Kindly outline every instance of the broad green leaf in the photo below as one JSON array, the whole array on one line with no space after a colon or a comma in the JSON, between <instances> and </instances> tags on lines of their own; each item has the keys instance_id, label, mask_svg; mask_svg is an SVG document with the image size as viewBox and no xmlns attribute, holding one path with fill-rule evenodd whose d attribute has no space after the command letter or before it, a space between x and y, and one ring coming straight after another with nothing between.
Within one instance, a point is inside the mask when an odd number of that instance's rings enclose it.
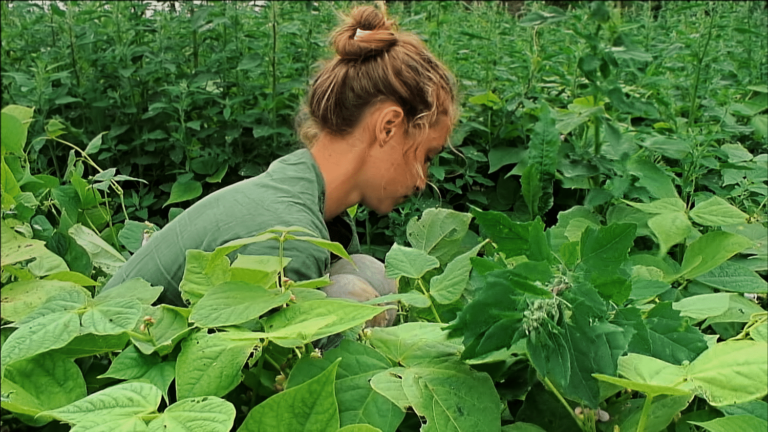
<instances>
[{"instance_id":1,"label":"broad green leaf","mask_svg":"<svg viewBox=\"0 0 768 432\"><path fill-rule=\"evenodd\" d=\"M619 223L596 229L587 226L582 235L580 246L581 265L585 266L593 271L609 272L618 269L627 259L628 252L632 245L635 237L636 227L634 224L617 224Z\"/></svg>"},{"instance_id":2,"label":"broad green leaf","mask_svg":"<svg viewBox=\"0 0 768 432\"><path fill-rule=\"evenodd\" d=\"M660 395L691 395L691 392L677 388L646 383L637 382L630 380L599 374L592 374L596 379L618 385L628 389L642 392L653 397Z\"/></svg>"},{"instance_id":3,"label":"broad green leaf","mask_svg":"<svg viewBox=\"0 0 768 432\"><path fill-rule=\"evenodd\" d=\"M404 390L402 380L399 375L406 369L395 367L383 372L376 374L370 381L371 386L376 392L385 397L404 412L409 408L410 403Z\"/></svg>"},{"instance_id":4,"label":"broad green leaf","mask_svg":"<svg viewBox=\"0 0 768 432\"><path fill-rule=\"evenodd\" d=\"M126 262L125 258L118 252L91 230L79 224L76 224L68 230L69 235L83 248L86 250L94 265L98 266L107 273L114 274L120 266Z\"/></svg>"},{"instance_id":5,"label":"broad green leaf","mask_svg":"<svg viewBox=\"0 0 768 432\"><path fill-rule=\"evenodd\" d=\"M645 432L659 432L664 431L677 415L688 406L693 398L691 395L679 395L675 396L663 396L655 398L652 401L645 428ZM619 430L624 431L637 431L642 413L642 406L645 402L645 399L636 399L629 401L630 409L634 408L629 416L621 420L618 426Z\"/></svg>"},{"instance_id":6,"label":"broad green leaf","mask_svg":"<svg viewBox=\"0 0 768 432\"><path fill-rule=\"evenodd\" d=\"M203 331L185 339L182 343L182 347L176 363L176 394L179 399L207 396L224 396L239 384L242 379L241 370L255 345L252 340L233 340L227 337L227 333L220 333L208 334Z\"/></svg>"},{"instance_id":7,"label":"broad green leaf","mask_svg":"<svg viewBox=\"0 0 768 432\"><path fill-rule=\"evenodd\" d=\"M618 374L621 375L634 382L642 383L666 387L680 388L684 381L685 377L685 373L683 368L649 356L630 353L618 359Z\"/></svg>"},{"instance_id":8,"label":"broad green leaf","mask_svg":"<svg viewBox=\"0 0 768 432\"><path fill-rule=\"evenodd\" d=\"M510 334L514 335L522 324L523 314L528 305L526 300L521 292L512 288L510 281L510 270L499 270L486 274L483 288L475 293L474 299L459 312L457 319L446 328L452 337L463 336L463 343L467 348L462 357L466 359L474 358L497 350L507 348L512 342Z\"/></svg>"},{"instance_id":9,"label":"broad green leaf","mask_svg":"<svg viewBox=\"0 0 768 432\"><path fill-rule=\"evenodd\" d=\"M733 322L745 323L750 321L753 314L766 314L766 311L762 309L759 305L739 294L727 294L729 299L727 310L721 314L716 316L710 317L706 322L702 324L702 329L712 324L718 323Z\"/></svg>"},{"instance_id":10,"label":"broad green leaf","mask_svg":"<svg viewBox=\"0 0 768 432\"><path fill-rule=\"evenodd\" d=\"M764 397L768 392L768 387L765 383L768 379L768 345L764 342L738 340L719 343L707 350L687 366L677 366L649 357L633 354L623 357L619 361L619 373L630 380L680 388L691 391L704 398L713 406L731 405L746 402Z\"/></svg>"},{"instance_id":11,"label":"broad green leaf","mask_svg":"<svg viewBox=\"0 0 768 432\"><path fill-rule=\"evenodd\" d=\"M543 181L539 166L535 165L529 165L523 172L521 179L521 190L526 204L529 210L529 214L531 219L535 218L539 213L540 201L544 193L542 183Z\"/></svg>"},{"instance_id":12,"label":"broad green leaf","mask_svg":"<svg viewBox=\"0 0 768 432\"><path fill-rule=\"evenodd\" d=\"M446 325L435 323L411 322L388 328L372 328L369 340L372 346L398 364L409 366L417 366L422 363L442 359L447 360L453 358L457 358L462 348L459 340L451 338L448 332L444 331Z\"/></svg>"},{"instance_id":13,"label":"broad green leaf","mask_svg":"<svg viewBox=\"0 0 768 432\"><path fill-rule=\"evenodd\" d=\"M386 256L385 260L386 276L391 279L396 279L400 277L419 278L428 271L439 266L439 261L422 250L400 246L399 244L394 244Z\"/></svg>"},{"instance_id":14,"label":"broad green leaf","mask_svg":"<svg viewBox=\"0 0 768 432\"><path fill-rule=\"evenodd\" d=\"M687 381L681 387L694 391L699 395L703 397L713 406L732 405L762 398L768 393L768 366L768 343L743 340L741 341L727 341L716 345L706 351L690 364L686 372Z\"/></svg>"},{"instance_id":15,"label":"broad green leaf","mask_svg":"<svg viewBox=\"0 0 768 432\"><path fill-rule=\"evenodd\" d=\"M90 305L81 318L82 326L81 332L86 333L92 333L100 335L109 335L118 334L133 329L141 317L142 311L142 305L138 300L130 298L117 298L101 302L97 301Z\"/></svg>"},{"instance_id":16,"label":"broad green leaf","mask_svg":"<svg viewBox=\"0 0 768 432\"><path fill-rule=\"evenodd\" d=\"M340 425L339 412L337 404L334 383L340 358L318 376L302 384L275 395L258 405L249 412L238 432L257 432L261 431L278 432L299 432L303 431L334 432L338 430Z\"/></svg>"},{"instance_id":17,"label":"broad green leaf","mask_svg":"<svg viewBox=\"0 0 768 432\"><path fill-rule=\"evenodd\" d=\"M480 244L471 250L457 257L448 264L442 274L434 277L430 280L430 295L439 303L446 304L454 302L460 298L468 282L471 268L470 258L476 256L478 252L485 244L485 242Z\"/></svg>"},{"instance_id":18,"label":"broad green leaf","mask_svg":"<svg viewBox=\"0 0 768 432\"><path fill-rule=\"evenodd\" d=\"M335 389L338 402L341 425L369 424L384 432L394 432L403 420L405 413L385 397L374 390L369 382L375 375L392 367L392 362L372 348L363 344L344 339L339 347L326 352L321 359L303 358L292 370L285 388L289 389L305 382L320 374L341 357L341 362L337 371Z\"/></svg>"},{"instance_id":19,"label":"broad green leaf","mask_svg":"<svg viewBox=\"0 0 768 432\"><path fill-rule=\"evenodd\" d=\"M301 281L296 282L292 281L286 286L292 290L298 288L310 289L314 289L324 287L331 284L330 275L327 274L319 278L312 279Z\"/></svg>"},{"instance_id":20,"label":"broad green leaf","mask_svg":"<svg viewBox=\"0 0 768 432\"><path fill-rule=\"evenodd\" d=\"M704 422L698 422L690 421L689 423L699 426L710 432L731 432L735 431L746 432L762 432L768 429L768 421L749 415L735 415Z\"/></svg>"},{"instance_id":21,"label":"broad green leaf","mask_svg":"<svg viewBox=\"0 0 768 432\"><path fill-rule=\"evenodd\" d=\"M44 411L60 408L86 396L86 383L80 370L72 360L56 353L44 353L28 359L17 362L7 367L2 382L2 391L9 394L8 401L2 401L2 408L12 412L32 416ZM36 419L38 426L48 422L51 417L41 416Z\"/></svg>"},{"instance_id":22,"label":"broad green leaf","mask_svg":"<svg viewBox=\"0 0 768 432\"><path fill-rule=\"evenodd\" d=\"M142 383L123 383L102 390L59 409L44 412L44 414L49 415L59 420L77 425L81 423L113 421L152 413L157 409L162 395L159 389L150 384Z\"/></svg>"},{"instance_id":23,"label":"broad green leaf","mask_svg":"<svg viewBox=\"0 0 768 432\"><path fill-rule=\"evenodd\" d=\"M204 397L180 400L167 408L159 417L151 421L148 428L148 432L183 432L195 430L203 430L211 432L228 432L233 425L236 414L235 407L229 402L220 398Z\"/></svg>"},{"instance_id":24,"label":"broad green leaf","mask_svg":"<svg viewBox=\"0 0 768 432\"><path fill-rule=\"evenodd\" d=\"M642 350L635 343L634 337L630 347L630 352L636 352L651 355L662 360L678 364L695 359L700 353L707 349L707 345L702 333L690 323L688 318L681 317L678 311L674 310L671 302L661 302L649 311L646 318L648 351Z\"/></svg>"},{"instance_id":25,"label":"broad green leaf","mask_svg":"<svg viewBox=\"0 0 768 432\"><path fill-rule=\"evenodd\" d=\"M242 281L261 286L268 287L275 283L277 275L280 271L280 265L287 266L291 259L283 256L282 263L279 257L275 256L264 256L238 255L231 267L231 281Z\"/></svg>"},{"instance_id":26,"label":"broad green leaf","mask_svg":"<svg viewBox=\"0 0 768 432\"><path fill-rule=\"evenodd\" d=\"M18 105L8 105L2 109L2 112L9 114L15 117L23 123L32 118L34 112L34 108L30 108Z\"/></svg>"},{"instance_id":27,"label":"broad green leaf","mask_svg":"<svg viewBox=\"0 0 768 432\"><path fill-rule=\"evenodd\" d=\"M186 201L199 197L203 192L201 183L194 180L183 181L177 180L173 185L171 189L171 193L169 198L163 206L164 207L170 204Z\"/></svg>"},{"instance_id":28,"label":"broad green leaf","mask_svg":"<svg viewBox=\"0 0 768 432\"><path fill-rule=\"evenodd\" d=\"M472 212L481 228L481 233L485 238L490 238L497 247L499 252L503 252L508 257L518 256L527 254L530 248L530 232L531 222L526 223L514 222L506 215L500 212L492 211L483 211L473 208Z\"/></svg>"},{"instance_id":29,"label":"broad green leaf","mask_svg":"<svg viewBox=\"0 0 768 432\"><path fill-rule=\"evenodd\" d=\"M717 267L695 278L695 280L720 290L744 293L768 293L768 283L755 272L743 266L732 261L726 261Z\"/></svg>"},{"instance_id":30,"label":"broad green leaf","mask_svg":"<svg viewBox=\"0 0 768 432\"><path fill-rule=\"evenodd\" d=\"M198 301L213 287L230 280L231 275L230 262L225 253L221 254L216 254L216 252L205 252L198 250L188 250L186 253L186 259L184 273L179 286L183 299L189 302L193 305Z\"/></svg>"},{"instance_id":31,"label":"broad green leaf","mask_svg":"<svg viewBox=\"0 0 768 432\"><path fill-rule=\"evenodd\" d=\"M70 358L78 358L85 357L122 350L126 345L130 336L126 333L116 335L103 336L91 334L80 335L75 338L65 346L54 351L55 352Z\"/></svg>"},{"instance_id":32,"label":"broad green leaf","mask_svg":"<svg viewBox=\"0 0 768 432\"><path fill-rule=\"evenodd\" d=\"M61 312L71 312L76 313L81 311L80 309L84 307L89 300L89 293L83 291L73 290L59 291L49 296L44 303L32 311L14 325L20 327L51 314Z\"/></svg>"},{"instance_id":33,"label":"broad green leaf","mask_svg":"<svg viewBox=\"0 0 768 432\"><path fill-rule=\"evenodd\" d=\"M460 431L500 431L500 412L496 407L498 403L498 396L490 376L484 373L476 372L457 360L425 363L415 367L390 369L379 374L395 374L402 378L402 387L409 404L419 416L426 417L427 421L421 430L425 432L432 432L445 430Z\"/></svg>"},{"instance_id":34,"label":"broad green leaf","mask_svg":"<svg viewBox=\"0 0 768 432\"><path fill-rule=\"evenodd\" d=\"M353 424L351 425L345 426L339 429L338 432L382 432L381 430L368 424Z\"/></svg>"},{"instance_id":35,"label":"broad green leaf","mask_svg":"<svg viewBox=\"0 0 768 432\"><path fill-rule=\"evenodd\" d=\"M527 158L528 166L521 177L522 192L531 212L532 219L538 214L543 214L550 209L553 203L552 191L558 160L558 153L561 142L554 119L550 114L550 109L546 103L540 106L538 120L535 125L528 145ZM541 197L535 198L536 188L540 189ZM526 177L531 167L536 167L535 172L530 171L530 179ZM534 181L539 185L533 184ZM537 177L538 181L533 179Z\"/></svg>"},{"instance_id":36,"label":"broad green leaf","mask_svg":"<svg viewBox=\"0 0 768 432\"><path fill-rule=\"evenodd\" d=\"M239 324L257 318L271 309L287 303L290 299L292 293L288 290L281 294L279 290L268 290L262 287L243 282L226 282L212 288L194 305L189 320L200 327L219 327Z\"/></svg>"},{"instance_id":37,"label":"broad green leaf","mask_svg":"<svg viewBox=\"0 0 768 432\"><path fill-rule=\"evenodd\" d=\"M649 160L635 157L629 160L628 165L629 172L639 178L636 184L647 189L654 198L662 199L666 198L673 199L678 197L676 190L670 177L657 165Z\"/></svg>"},{"instance_id":38,"label":"broad green leaf","mask_svg":"<svg viewBox=\"0 0 768 432\"><path fill-rule=\"evenodd\" d=\"M156 365L160 363L160 358L155 355L146 355L137 350L135 346L130 346L114 359L107 372L99 376L99 378L110 377L125 380L139 378L143 376L148 372Z\"/></svg>"},{"instance_id":39,"label":"broad green leaf","mask_svg":"<svg viewBox=\"0 0 768 432\"><path fill-rule=\"evenodd\" d=\"M493 107L502 102L495 94L490 91L485 92L487 93L477 95L470 98L468 101L473 104L480 105L485 105L491 107Z\"/></svg>"},{"instance_id":40,"label":"broad green leaf","mask_svg":"<svg viewBox=\"0 0 768 432\"><path fill-rule=\"evenodd\" d=\"M156 231L157 229L154 224L148 222L126 221L124 226L120 231L117 237L121 244L123 244L130 252L134 253L140 249L144 241L145 233L151 233Z\"/></svg>"},{"instance_id":41,"label":"broad green leaf","mask_svg":"<svg viewBox=\"0 0 768 432\"><path fill-rule=\"evenodd\" d=\"M722 231L714 231L703 235L690 244L685 253L681 267L682 267L680 275L688 279L693 279L704 274L717 267L735 254L743 250L752 245L750 240L742 236Z\"/></svg>"},{"instance_id":42,"label":"broad green leaf","mask_svg":"<svg viewBox=\"0 0 768 432\"><path fill-rule=\"evenodd\" d=\"M63 258L57 255L46 248L46 250L43 250L35 260L26 267L35 277L41 278L48 275L65 271L69 271L69 268Z\"/></svg>"},{"instance_id":43,"label":"broad green leaf","mask_svg":"<svg viewBox=\"0 0 768 432\"><path fill-rule=\"evenodd\" d=\"M749 333L753 340L760 342L768 342L768 323L763 323L750 329Z\"/></svg>"},{"instance_id":44,"label":"broad green leaf","mask_svg":"<svg viewBox=\"0 0 768 432\"><path fill-rule=\"evenodd\" d=\"M22 155L27 136L27 128L22 124L22 120L11 113L4 110L0 115L1 119L1 134L0 138L3 154L8 153Z\"/></svg>"},{"instance_id":45,"label":"broad green leaf","mask_svg":"<svg viewBox=\"0 0 768 432\"><path fill-rule=\"evenodd\" d=\"M235 240L228 242L223 245L216 248L212 254L207 270L210 271L212 266L221 261L221 259L244 246L255 243L272 240L279 240L280 236L271 231L276 231L280 228L278 228L250 237ZM292 228L282 228L285 230L289 230ZM304 230L298 227L291 227L298 229ZM285 262L282 266L286 266Z\"/></svg>"},{"instance_id":46,"label":"broad green leaf","mask_svg":"<svg viewBox=\"0 0 768 432\"><path fill-rule=\"evenodd\" d=\"M140 416L112 416L103 418L90 417L77 424L72 430L76 432L147 432L147 426Z\"/></svg>"},{"instance_id":47,"label":"broad green leaf","mask_svg":"<svg viewBox=\"0 0 768 432\"><path fill-rule=\"evenodd\" d=\"M567 16L562 10L555 8L550 8L546 10L534 11L519 20L519 25L526 27L545 25L562 20L567 18Z\"/></svg>"},{"instance_id":48,"label":"broad green leaf","mask_svg":"<svg viewBox=\"0 0 768 432\"><path fill-rule=\"evenodd\" d=\"M142 331L139 323L131 335L131 339L134 345L143 353L148 355L156 351L161 355L165 355L171 352L176 344L193 328L188 326L188 322L189 310L166 305L160 305L156 307L144 307L142 315L151 317L155 322L151 327L149 334L146 330Z\"/></svg>"},{"instance_id":49,"label":"broad green leaf","mask_svg":"<svg viewBox=\"0 0 768 432\"><path fill-rule=\"evenodd\" d=\"M501 432L546 432L545 430L535 424L522 422L518 421L512 424L501 427Z\"/></svg>"},{"instance_id":50,"label":"broad green leaf","mask_svg":"<svg viewBox=\"0 0 768 432\"><path fill-rule=\"evenodd\" d=\"M166 361L156 365L150 369L147 373L140 377L135 379L132 379L131 382L147 382L155 386L161 390L166 401L169 401L168 393L171 383L175 378L175 361Z\"/></svg>"},{"instance_id":51,"label":"broad green leaf","mask_svg":"<svg viewBox=\"0 0 768 432\"><path fill-rule=\"evenodd\" d=\"M88 294L87 290L73 283L47 280L31 280L17 282L5 285L0 292L0 300L2 304L0 311L3 319L14 322L20 321L46 301L52 295L60 292L71 291Z\"/></svg>"},{"instance_id":52,"label":"broad green leaf","mask_svg":"<svg viewBox=\"0 0 768 432\"><path fill-rule=\"evenodd\" d=\"M95 297L94 302L101 303L108 301L118 299L134 299L144 305L150 305L157 300L163 290L163 287L154 287L149 283L140 278L132 278L106 291L102 291Z\"/></svg>"},{"instance_id":53,"label":"broad green leaf","mask_svg":"<svg viewBox=\"0 0 768 432\"><path fill-rule=\"evenodd\" d=\"M3 370L13 363L66 345L79 334L80 321L78 315L70 310L48 314L20 327L10 335L3 345L0 362Z\"/></svg>"},{"instance_id":54,"label":"broad green leaf","mask_svg":"<svg viewBox=\"0 0 768 432\"><path fill-rule=\"evenodd\" d=\"M446 209L426 209L419 219L414 218L409 221L406 231L408 240L413 248L418 249L438 259L443 266L460 246L462 240L467 232L472 215Z\"/></svg>"},{"instance_id":55,"label":"broad green leaf","mask_svg":"<svg viewBox=\"0 0 768 432\"><path fill-rule=\"evenodd\" d=\"M741 224L725 226L722 227L723 230L735 234L741 235L751 240L753 243L751 247L741 252L745 254L753 254L765 256L768 252L768 232L762 224L758 223L753 223L749 224Z\"/></svg>"},{"instance_id":56,"label":"broad green leaf","mask_svg":"<svg viewBox=\"0 0 768 432\"><path fill-rule=\"evenodd\" d=\"M730 225L744 223L749 216L733 206L718 196L714 196L709 199L697 205L690 213L690 217L696 222L702 225L709 226L717 226Z\"/></svg>"},{"instance_id":57,"label":"broad green leaf","mask_svg":"<svg viewBox=\"0 0 768 432\"><path fill-rule=\"evenodd\" d=\"M490 150L488 155L489 167L489 174L494 172L503 166L514 163L520 162L525 154L525 149L520 147L495 147Z\"/></svg>"},{"instance_id":58,"label":"broad green leaf","mask_svg":"<svg viewBox=\"0 0 768 432\"><path fill-rule=\"evenodd\" d=\"M309 301L291 305L266 318L264 323L267 333L274 333L280 330L316 319L335 318L332 322L318 329L316 333L312 335L310 340L303 340L290 337L282 338L271 338L271 340L281 346L290 347L298 346L323 337L340 332L364 323L389 308L365 305L343 300L329 299Z\"/></svg>"},{"instance_id":59,"label":"broad green leaf","mask_svg":"<svg viewBox=\"0 0 768 432\"><path fill-rule=\"evenodd\" d=\"M92 139L89 143L85 150L86 155L87 154L92 154L98 152L101 146L102 142L102 136L108 132L102 132Z\"/></svg>"},{"instance_id":60,"label":"broad green leaf","mask_svg":"<svg viewBox=\"0 0 768 432\"><path fill-rule=\"evenodd\" d=\"M681 316L691 317L696 322L711 317L721 315L728 309L731 295L726 293L718 293L716 294L711 294L695 295L681 300L672 304L673 309L680 311Z\"/></svg>"},{"instance_id":61,"label":"broad green leaf","mask_svg":"<svg viewBox=\"0 0 768 432\"><path fill-rule=\"evenodd\" d=\"M740 404L720 406L717 408L727 416L744 415L748 415L756 417L768 422L768 403L764 401L758 401L756 400Z\"/></svg>"},{"instance_id":62,"label":"broad green leaf","mask_svg":"<svg viewBox=\"0 0 768 432\"><path fill-rule=\"evenodd\" d=\"M681 159L688 155L691 151L691 147L688 142L677 139L673 139L661 137L656 137L644 142L639 142L640 145L648 149L659 153L667 157L674 159Z\"/></svg>"},{"instance_id":63,"label":"broad green leaf","mask_svg":"<svg viewBox=\"0 0 768 432\"><path fill-rule=\"evenodd\" d=\"M579 242L584 231L588 227L595 229L599 229L600 225L589 220L581 218L572 219L565 230L565 235L570 241L575 242Z\"/></svg>"},{"instance_id":64,"label":"broad green leaf","mask_svg":"<svg viewBox=\"0 0 768 432\"><path fill-rule=\"evenodd\" d=\"M399 294L391 294L379 297L363 302L363 304L378 305L393 301L400 301L406 305L423 308L429 307L431 303L430 299L417 291L410 291L410 292Z\"/></svg>"},{"instance_id":65,"label":"broad green leaf","mask_svg":"<svg viewBox=\"0 0 768 432\"><path fill-rule=\"evenodd\" d=\"M658 215L648 220L648 225L655 235L659 243L659 256L665 256L670 248L675 245L684 242L691 232L692 226L685 213L676 212L674 213L667 213Z\"/></svg>"},{"instance_id":66,"label":"broad green leaf","mask_svg":"<svg viewBox=\"0 0 768 432\"><path fill-rule=\"evenodd\" d=\"M318 238L312 237L299 236L295 236L288 234L290 235L286 235L286 240L296 240L308 242L327 250L351 262L351 259L349 255L341 244L334 242Z\"/></svg>"},{"instance_id":67,"label":"broad green leaf","mask_svg":"<svg viewBox=\"0 0 768 432\"><path fill-rule=\"evenodd\" d=\"M637 203L624 200L624 202L647 213L654 214L684 213L686 209L685 203L679 198L675 197L676 198L666 198L657 200L650 203Z\"/></svg>"},{"instance_id":68,"label":"broad green leaf","mask_svg":"<svg viewBox=\"0 0 768 432\"><path fill-rule=\"evenodd\" d=\"M0 266L4 267L39 256L47 251L44 242L36 240L28 239L18 234L12 229L7 226L5 221L1 221L0 226L1 231L0 236L1 241L0 248Z\"/></svg>"}]
</instances>

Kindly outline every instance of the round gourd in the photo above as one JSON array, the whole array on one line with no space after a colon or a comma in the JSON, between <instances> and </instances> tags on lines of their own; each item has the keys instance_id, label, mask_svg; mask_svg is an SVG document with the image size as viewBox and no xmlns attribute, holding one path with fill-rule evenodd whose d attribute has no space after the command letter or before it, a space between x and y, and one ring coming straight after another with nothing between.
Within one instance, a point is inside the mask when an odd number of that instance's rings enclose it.
<instances>
[{"instance_id":1,"label":"round gourd","mask_svg":"<svg viewBox=\"0 0 768 432\"><path fill-rule=\"evenodd\" d=\"M362 254L353 254L351 257L357 267L356 270L348 260L339 260L331 266L330 273L331 276L338 274L351 274L362 278L366 281L377 291L380 296L397 293L397 285L395 280L386 278L385 265L372 256Z\"/></svg>"},{"instance_id":2,"label":"round gourd","mask_svg":"<svg viewBox=\"0 0 768 432\"><path fill-rule=\"evenodd\" d=\"M358 302L364 302L379 297L379 294L363 279L357 276L348 274L339 274L330 276L331 284L320 289L329 297L349 299ZM380 327L391 326L396 316L396 310L388 310L378 315L366 322L366 327Z\"/></svg>"}]
</instances>

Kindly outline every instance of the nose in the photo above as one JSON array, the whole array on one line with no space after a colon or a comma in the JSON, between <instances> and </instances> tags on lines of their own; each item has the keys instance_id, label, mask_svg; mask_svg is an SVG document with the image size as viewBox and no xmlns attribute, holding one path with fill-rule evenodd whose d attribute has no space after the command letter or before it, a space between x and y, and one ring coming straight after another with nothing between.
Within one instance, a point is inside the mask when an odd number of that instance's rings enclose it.
<instances>
[{"instance_id":1,"label":"nose","mask_svg":"<svg viewBox=\"0 0 768 432\"><path fill-rule=\"evenodd\" d=\"M422 177L414 187L413 194L418 194L422 193L426 186L426 179Z\"/></svg>"}]
</instances>

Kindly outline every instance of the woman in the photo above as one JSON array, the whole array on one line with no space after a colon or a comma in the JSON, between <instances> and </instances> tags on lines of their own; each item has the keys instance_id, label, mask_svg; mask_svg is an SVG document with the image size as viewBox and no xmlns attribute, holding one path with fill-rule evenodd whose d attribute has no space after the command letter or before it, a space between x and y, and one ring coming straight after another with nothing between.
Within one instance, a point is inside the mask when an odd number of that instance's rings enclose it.
<instances>
[{"instance_id":1,"label":"woman","mask_svg":"<svg viewBox=\"0 0 768 432\"><path fill-rule=\"evenodd\" d=\"M392 31L393 22L372 6L355 8L331 37L337 54L325 64L311 86L299 123L300 135L307 147L276 160L265 173L217 191L192 206L150 239L114 276L103 289L108 290L128 279L140 277L154 285L165 287L160 302L184 306L178 286L183 276L186 250L193 249L211 251L229 241L253 236L275 226L298 226L311 230L323 238L341 243L349 253L357 253L359 245L353 223L344 210L359 203L381 214L387 213L414 193L424 189L428 164L445 146L457 116L454 80L446 68L431 55L415 35ZM290 241L285 243L284 255L292 259L286 269L286 277L297 281L321 277L329 271L331 258L328 251L306 242ZM278 255L277 241L248 244L235 253L246 255Z\"/></svg>"}]
</instances>

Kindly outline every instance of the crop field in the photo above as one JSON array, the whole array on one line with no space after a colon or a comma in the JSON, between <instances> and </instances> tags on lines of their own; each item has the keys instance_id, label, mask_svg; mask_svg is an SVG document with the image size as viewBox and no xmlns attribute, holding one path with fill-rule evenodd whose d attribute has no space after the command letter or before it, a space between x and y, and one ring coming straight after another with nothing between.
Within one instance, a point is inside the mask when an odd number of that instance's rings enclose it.
<instances>
[{"instance_id":1,"label":"crop field","mask_svg":"<svg viewBox=\"0 0 768 432\"><path fill-rule=\"evenodd\" d=\"M333 56L327 41L340 13L367 2L84 1L76 2L1 2L2 139L0 337L1 431L544 432L766 432L768 423L768 7L764 2L580 1L386 2L387 11L403 31L415 32L458 79L461 114L446 150L429 166L429 188L382 216L359 205L346 210L356 224L362 252L380 260L399 292L359 303L325 296L330 279L286 280L283 244L309 241L343 260L351 258L342 246L300 226L282 226L208 250L188 250L180 289L186 308L157 302L163 290L138 277L102 292L113 274L160 230L196 202L222 188L263 173L271 162L302 147L293 122L320 62ZM237 255L242 246L258 242L280 244L278 256ZM365 323L387 310L396 311L394 326L366 328Z\"/></svg>"}]
</instances>

